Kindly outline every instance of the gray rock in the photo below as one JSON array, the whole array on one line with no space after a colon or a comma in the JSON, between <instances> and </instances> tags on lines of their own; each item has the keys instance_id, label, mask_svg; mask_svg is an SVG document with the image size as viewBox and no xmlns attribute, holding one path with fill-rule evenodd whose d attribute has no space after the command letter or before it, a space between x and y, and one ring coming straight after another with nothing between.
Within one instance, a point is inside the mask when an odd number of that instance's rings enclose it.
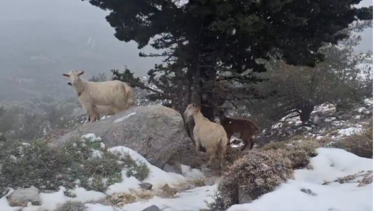
<instances>
[{"instance_id":1,"label":"gray rock","mask_svg":"<svg viewBox=\"0 0 375 211\"><path fill-rule=\"evenodd\" d=\"M173 173L182 174L181 164L179 168L177 165L179 164L175 165L171 165L167 163L166 163L163 168L164 171Z\"/></svg>"},{"instance_id":2,"label":"gray rock","mask_svg":"<svg viewBox=\"0 0 375 211\"><path fill-rule=\"evenodd\" d=\"M34 205L40 205L41 201L40 197L39 196L39 191L37 187L32 186L29 188L24 188L15 190L9 197L8 200L9 201L11 206L26 206L28 202L30 202Z\"/></svg>"},{"instance_id":3,"label":"gray rock","mask_svg":"<svg viewBox=\"0 0 375 211\"><path fill-rule=\"evenodd\" d=\"M315 196L318 195L309 189L302 188L301 191L309 195Z\"/></svg>"},{"instance_id":4,"label":"gray rock","mask_svg":"<svg viewBox=\"0 0 375 211\"><path fill-rule=\"evenodd\" d=\"M147 190L151 190L153 186L152 184L145 182L144 183L140 183L139 185L142 189Z\"/></svg>"},{"instance_id":5,"label":"gray rock","mask_svg":"<svg viewBox=\"0 0 375 211\"><path fill-rule=\"evenodd\" d=\"M153 205L151 206L146 208L141 211L162 211L160 208L155 205Z\"/></svg>"},{"instance_id":6,"label":"gray rock","mask_svg":"<svg viewBox=\"0 0 375 211\"><path fill-rule=\"evenodd\" d=\"M126 111L100 121L84 124L78 130L70 132L61 137L56 141L49 145L58 147L87 133L93 133L97 136L100 136L107 147L121 146L126 146L136 151L148 160L152 164L162 169L166 163L173 159L179 158L181 164L189 165L191 158L198 157L195 151L191 141L186 134L182 117L177 111L167 107L159 105L145 106L132 107Z\"/></svg>"}]
</instances>

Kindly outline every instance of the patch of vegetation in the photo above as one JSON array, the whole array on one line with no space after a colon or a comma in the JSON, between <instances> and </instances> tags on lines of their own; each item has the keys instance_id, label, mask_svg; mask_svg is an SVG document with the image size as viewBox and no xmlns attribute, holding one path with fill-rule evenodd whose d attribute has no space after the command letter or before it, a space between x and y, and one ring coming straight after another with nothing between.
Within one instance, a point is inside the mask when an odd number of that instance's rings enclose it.
<instances>
[{"instance_id":1,"label":"patch of vegetation","mask_svg":"<svg viewBox=\"0 0 375 211\"><path fill-rule=\"evenodd\" d=\"M212 197L214 201L213 203L208 203L206 200L206 202L208 209L202 209L199 211L222 211L227 210L224 207L223 199L222 198L218 192L216 190L214 194Z\"/></svg>"},{"instance_id":2,"label":"patch of vegetation","mask_svg":"<svg viewBox=\"0 0 375 211\"><path fill-rule=\"evenodd\" d=\"M63 186L67 188L73 188L78 185L89 190L106 191L107 187L122 180L122 170L126 168L128 177L133 176L141 181L148 177L149 170L146 164L138 160L134 160L127 154L123 156L109 151L100 140L86 139L77 139L66 144L60 148L50 148L44 141L33 141L29 143L15 142L9 146L4 144L0 154L0 162L3 166L1 171L2 177L0 177L0 187L6 187L19 188L28 187L32 185L40 189L57 190L59 186Z\"/></svg>"},{"instance_id":3,"label":"patch of vegetation","mask_svg":"<svg viewBox=\"0 0 375 211\"><path fill-rule=\"evenodd\" d=\"M294 169L298 169L306 167L308 165L310 157L313 157L317 155L317 154L315 150L319 147L319 143L317 142L318 141L305 139L306 140L293 140L289 141L281 142L276 142L270 143L261 148L261 150L268 151L272 150L273 151L279 151L289 158L292 163L293 170Z\"/></svg>"},{"instance_id":4,"label":"patch of vegetation","mask_svg":"<svg viewBox=\"0 0 375 211\"><path fill-rule=\"evenodd\" d=\"M219 185L218 192L214 197L215 201L211 204L209 204L209 210L225 210L234 204L239 204L239 191L248 196L253 200L254 200L266 193L273 191L275 187L286 181L288 179L293 177L293 171L291 161L280 151L269 150L271 151L255 151L244 156L236 161L224 175L222 181Z\"/></svg>"},{"instance_id":5,"label":"patch of vegetation","mask_svg":"<svg viewBox=\"0 0 375 211\"><path fill-rule=\"evenodd\" d=\"M356 134L346 137L339 141L335 142L329 146L331 147L343 149L347 151L357 155L361 157L370 158L374 157L373 156L373 140L372 127L358 134Z\"/></svg>"},{"instance_id":6,"label":"patch of vegetation","mask_svg":"<svg viewBox=\"0 0 375 211\"><path fill-rule=\"evenodd\" d=\"M75 202L69 201L65 203L58 207L55 211L86 211L87 209L86 205L84 203L80 202Z\"/></svg>"}]
</instances>

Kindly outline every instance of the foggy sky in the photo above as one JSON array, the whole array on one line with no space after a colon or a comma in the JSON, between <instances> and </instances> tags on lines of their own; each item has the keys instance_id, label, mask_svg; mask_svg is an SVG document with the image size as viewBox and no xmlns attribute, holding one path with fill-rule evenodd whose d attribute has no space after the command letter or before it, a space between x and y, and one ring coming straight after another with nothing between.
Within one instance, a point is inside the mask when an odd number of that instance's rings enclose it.
<instances>
[{"instance_id":1,"label":"foggy sky","mask_svg":"<svg viewBox=\"0 0 375 211\"><path fill-rule=\"evenodd\" d=\"M13 22L31 21L36 24L39 21L49 21L61 31L62 36L66 33L72 33L87 34L87 39L97 33L101 35L93 39L94 42L100 42L114 48L114 55L121 55L113 61L113 66L107 69L116 68L123 69L123 65L128 65L131 70L135 71L137 75L143 75L160 59L138 58L139 51L134 42L126 43L118 41L114 36L114 30L105 19L107 12L93 6L87 2L83 2L80 0L0 0L0 26L5 23L15 21ZM362 32L362 41L356 49L358 51L365 51L372 50L372 38L373 36L372 27ZM64 31L63 24L70 24L78 26L76 31L70 32ZM359 6L365 6L372 5L372 0L363 0ZM39 33L36 31L27 31L21 35L26 37L31 33ZM95 30L87 28L87 24L95 24ZM59 42L56 42L56 48L59 48ZM150 48L142 51L146 52L150 52ZM1 31L0 33L8 33L5 31ZM2 40L2 42L7 42L7 40ZM84 44L86 40L81 41Z\"/></svg>"}]
</instances>

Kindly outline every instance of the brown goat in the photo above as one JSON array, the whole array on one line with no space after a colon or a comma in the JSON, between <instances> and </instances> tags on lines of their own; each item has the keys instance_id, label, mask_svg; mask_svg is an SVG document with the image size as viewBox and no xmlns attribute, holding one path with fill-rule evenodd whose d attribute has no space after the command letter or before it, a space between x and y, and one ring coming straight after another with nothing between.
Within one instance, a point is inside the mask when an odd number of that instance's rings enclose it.
<instances>
[{"instance_id":1,"label":"brown goat","mask_svg":"<svg viewBox=\"0 0 375 211\"><path fill-rule=\"evenodd\" d=\"M185 117L189 117L193 116L195 124L193 131L194 138L196 150L199 151L201 147L205 148L207 152L210 156L207 166L211 165L214 158L218 158L221 160L220 165L220 169L222 166L223 160L226 153L227 147L228 142L227 135L223 127L219 124L210 121L201 114L200 110L200 106L193 104L189 104L186 109L184 113Z\"/></svg>"},{"instance_id":2,"label":"brown goat","mask_svg":"<svg viewBox=\"0 0 375 211\"><path fill-rule=\"evenodd\" d=\"M224 108L219 108L218 111L219 115L220 123L224 128L227 134L228 140L230 140L231 136L236 133L237 133L241 134L239 138L243 140L244 144L244 145L241 149L242 152L250 143L250 150L252 149L254 144L253 137L258 133L260 129L255 123L248 119L243 118L231 117L226 117ZM227 143L230 144L230 142Z\"/></svg>"}]
</instances>

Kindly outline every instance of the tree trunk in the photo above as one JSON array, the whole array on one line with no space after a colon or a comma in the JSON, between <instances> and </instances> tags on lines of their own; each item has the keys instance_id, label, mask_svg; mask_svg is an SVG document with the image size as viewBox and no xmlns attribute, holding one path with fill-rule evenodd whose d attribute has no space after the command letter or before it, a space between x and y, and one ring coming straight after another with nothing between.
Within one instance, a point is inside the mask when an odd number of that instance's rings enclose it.
<instances>
[{"instance_id":1,"label":"tree trunk","mask_svg":"<svg viewBox=\"0 0 375 211\"><path fill-rule=\"evenodd\" d=\"M184 105L185 109L189 103L195 102L196 104L196 99L198 99L197 91L195 90L193 86L194 82L194 67L189 67L187 73L187 81L188 79L187 87L187 91ZM192 141L194 146L195 146L195 141L193 135L193 131L195 124L193 117L186 117L183 115L184 120L185 124L185 129L188 135Z\"/></svg>"},{"instance_id":2,"label":"tree trunk","mask_svg":"<svg viewBox=\"0 0 375 211\"><path fill-rule=\"evenodd\" d=\"M215 101L213 92L206 89L212 89L212 85L213 85L216 79L216 70L213 68L201 68L201 75L200 73L201 81L200 79L201 94L202 110L202 114L211 121L214 121L215 115L214 116L214 111L216 103Z\"/></svg>"},{"instance_id":3,"label":"tree trunk","mask_svg":"<svg viewBox=\"0 0 375 211\"><path fill-rule=\"evenodd\" d=\"M310 100L303 102L300 107L299 110L301 111L300 114L300 119L302 122L303 123L307 123L310 119L311 114L314 109L314 105L312 101Z\"/></svg>"}]
</instances>

